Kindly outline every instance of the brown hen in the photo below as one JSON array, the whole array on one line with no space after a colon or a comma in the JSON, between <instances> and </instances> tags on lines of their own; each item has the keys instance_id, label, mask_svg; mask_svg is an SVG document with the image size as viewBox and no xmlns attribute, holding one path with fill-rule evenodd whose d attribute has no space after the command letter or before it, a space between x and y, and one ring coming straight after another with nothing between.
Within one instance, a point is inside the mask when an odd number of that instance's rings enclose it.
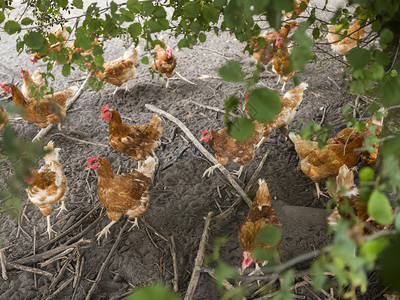
<instances>
[{"instance_id":1,"label":"brown hen","mask_svg":"<svg viewBox=\"0 0 400 300\"><path fill-rule=\"evenodd\" d=\"M344 55L352 49L357 46L358 42L364 38L365 31L365 27L361 27L359 24L360 20L356 20L356 22L347 29L347 36L341 39L344 35L346 31L345 29L341 30L339 33L335 33L336 25L328 25L328 33L326 38L331 45L333 51L339 54Z\"/></svg>"},{"instance_id":2,"label":"brown hen","mask_svg":"<svg viewBox=\"0 0 400 300\"><path fill-rule=\"evenodd\" d=\"M26 69L21 68L21 73L23 81L23 84L21 88L21 91L24 96L28 100L32 99L37 94L41 92L46 94L47 90L45 89L41 90L41 87L44 86L44 81L39 67L31 76L29 73ZM36 91L36 94L31 92Z\"/></svg>"},{"instance_id":3,"label":"brown hen","mask_svg":"<svg viewBox=\"0 0 400 300\"><path fill-rule=\"evenodd\" d=\"M155 72L159 74L165 74L167 78L166 88L170 87L169 86L169 78L170 78L174 75L174 71L177 64L175 56L172 54L172 50L170 47L166 47L165 44L164 39L161 39L161 41L164 45L164 47L163 47L158 44L156 45L154 50L155 54L155 57L153 62L151 65L151 69Z\"/></svg>"},{"instance_id":4,"label":"brown hen","mask_svg":"<svg viewBox=\"0 0 400 300\"><path fill-rule=\"evenodd\" d=\"M241 226L239 230L238 241L239 239L239 245L243 252L242 272L254 262L256 263L256 271L258 268L258 263L253 259L252 254L255 248L259 247L267 251L273 247L275 248L279 247L281 241L274 245L264 244L258 241L257 238L262 228L267 225L281 226L274 211L267 183L262 179L258 180L259 187L256 196L250 209L245 222Z\"/></svg>"},{"instance_id":5,"label":"brown hen","mask_svg":"<svg viewBox=\"0 0 400 300\"><path fill-rule=\"evenodd\" d=\"M40 59L47 56L50 52L55 51L60 51L62 45L64 44L67 37L66 35L67 33L66 28L62 26L59 27L59 28L52 31L48 34L56 35L55 36L57 40L55 44L51 44L50 40L47 37L46 40L48 44L48 48L46 52L44 53L40 53L38 52L34 53L30 59L30 61L34 64L38 62L38 59Z\"/></svg>"},{"instance_id":6,"label":"brown hen","mask_svg":"<svg viewBox=\"0 0 400 300\"><path fill-rule=\"evenodd\" d=\"M106 239L110 227L120 219L123 214L130 218L136 218L131 230L134 226L138 226L137 217L141 215L147 210L147 206L150 200L148 189L152 181L156 166L156 160L152 157L148 157L138 168L138 170L133 170L128 174L124 175L118 174L114 174L111 164L106 158L100 157L92 157L87 160L87 167L97 171L98 177L98 194L100 202L106 210L109 218L112 221L96 235L98 240L105 234Z\"/></svg>"},{"instance_id":7,"label":"brown hen","mask_svg":"<svg viewBox=\"0 0 400 300\"><path fill-rule=\"evenodd\" d=\"M8 115L3 106L0 105L0 132L2 131L9 121Z\"/></svg>"}]
</instances>

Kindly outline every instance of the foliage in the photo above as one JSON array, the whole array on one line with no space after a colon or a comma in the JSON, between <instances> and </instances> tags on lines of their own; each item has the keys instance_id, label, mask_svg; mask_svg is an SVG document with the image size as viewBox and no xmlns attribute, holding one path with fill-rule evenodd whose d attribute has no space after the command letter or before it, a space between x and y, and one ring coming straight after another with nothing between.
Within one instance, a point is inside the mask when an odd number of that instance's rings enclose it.
<instances>
[{"instance_id":1,"label":"foliage","mask_svg":"<svg viewBox=\"0 0 400 300\"><path fill-rule=\"evenodd\" d=\"M252 52L248 45L252 37L258 36L265 21L278 31L282 25L282 10L293 11L293 0L242 1L238 0L190 0L146 1L131 0L118 4L112 1L104 9L95 2L85 7L82 0L34 1L28 0L23 2L32 17L10 18L14 2L1 0L0 23L7 34L16 35L16 51L49 55L42 60L48 63L46 77L51 77L55 60L61 66L63 76L68 76L73 68L88 70L101 69L104 62L102 46L93 47L93 56L74 53L70 61L65 57L73 52L69 43L70 35L75 37L74 46L87 50L91 48L96 37L105 40L119 37L137 45L141 39L146 43L145 49L148 53L142 59L142 64L148 64L151 53L162 32L167 32L179 39L177 46L190 48L207 40L207 32L219 33L228 31L244 44L244 51ZM372 31L367 41L361 43L346 55L347 65L352 75L348 87L349 92L375 99L368 110L379 118L379 107L389 108L400 104L400 77L388 49L397 41L391 24L399 21L399 2L394 0L348 0L347 6L332 12L331 23L336 25L335 33L348 29L355 19L362 19L361 25L371 25ZM334 229L335 234L333 243L320 251L321 256L312 263L313 286L318 289L324 286L325 278L324 271L332 272L341 288L350 287L343 297L356 298L356 289L365 292L368 279L365 272L374 269L378 256L384 278L395 288L400 288L390 281L399 275L392 270L398 248L398 236L394 239L390 236L367 238L354 234L356 227L352 221L341 220ZM383 142L379 154L382 158L381 167L376 169L365 167L360 171L360 200L368 203L368 212L378 224L388 225L394 220L396 232L399 228L400 220L397 206L393 214L387 192L393 192L397 201L400 190L400 137L397 133ZM14 131L8 125L3 132L3 154L12 171L12 176L7 176L7 189L0 191L2 209L13 216L17 216L21 207L20 200L26 185L24 179L28 168L33 167L38 156L44 155L41 142L28 143L17 138ZM223 80L237 84L240 89L249 91L248 104L251 116L260 123L271 122L281 110L279 92L257 86L263 67L256 63L252 76L247 79L239 62L231 61L220 68L219 73ZM291 38L294 43L290 58L294 71L302 71L310 60L318 60L312 51L313 45L318 45L328 31L327 22L318 19L318 10L312 8L305 16L306 22L301 22ZM255 125L252 119L245 116L232 120L228 112L236 111L242 100L231 94L226 100L226 114L224 122L230 134L240 141L252 136ZM50 45L63 40L48 32L52 27L67 24L63 14L77 9L81 15L75 18L75 25L66 27L69 35L65 44L59 51L49 51ZM240 279L235 269L219 259L218 250L222 244L221 240L216 247L211 261L216 265L215 271L219 287L223 290L223 281ZM133 292L130 299L179 299L160 285L152 285ZM309 139L315 136L321 148L329 136L332 127L328 125L322 126L311 120L304 125L302 136ZM271 267L269 271L283 278L280 289L274 299L291 299L291 288L295 270L291 268L278 270ZM352 108L345 107L342 114L350 126L354 126L360 131L365 128L365 123L349 114ZM248 292L248 286L240 286L225 292L224 298L239 298ZM372 152L371 143L379 142L371 125L370 136L366 137L364 150ZM100 89L103 83L93 76L88 83L93 89ZM277 240L277 234L270 231L264 239ZM308 38L307 32L311 32L313 39ZM295 83L300 81L294 76ZM167 11L172 13L168 18Z\"/></svg>"}]
</instances>

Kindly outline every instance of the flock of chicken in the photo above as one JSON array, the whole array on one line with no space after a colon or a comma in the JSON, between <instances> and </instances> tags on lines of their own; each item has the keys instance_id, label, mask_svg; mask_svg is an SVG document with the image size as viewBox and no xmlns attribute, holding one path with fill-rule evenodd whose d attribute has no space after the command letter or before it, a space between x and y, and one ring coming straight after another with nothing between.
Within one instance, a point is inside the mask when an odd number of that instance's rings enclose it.
<instances>
[{"instance_id":1,"label":"flock of chicken","mask_svg":"<svg viewBox=\"0 0 400 300\"><path fill-rule=\"evenodd\" d=\"M112 147L117 151L129 156L138 163L138 168L125 175L114 173L109 161L103 157L92 157L86 160L88 168L96 170L98 175L98 193L100 202L105 208L111 222L97 234L98 240L109 232L109 228L124 215L135 220L134 226L137 225L137 217L145 212L150 199L148 189L152 181L158 162L154 152L163 129L160 118L155 114L149 123L142 125L132 125L123 123L120 114L106 104L101 111L101 117L109 123L109 140ZM378 120L372 117L363 131L359 132L354 128L345 128L334 137L327 140L327 145L320 150L317 143L304 140L297 134L290 132L289 137L294 144L300 160L301 170L316 183L318 198L321 193L318 185L321 181L336 177L336 186L335 195L338 199L338 205L327 220L331 224L336 223L339 217L348 218L352 213L342 211L341 205L345 203L350 204L356 216L371 226L379 227L366 214L366 205L358 200L358 189L354 183L354 175L351 169L361 160L370 165L374 163L376 155L360 151L364 144L364 137L374 131L379 138L383 120ZM245 110L255 124L254 135L246 141L237 141L229 135L226 128L217 131L207 129L202 132L201 140L208 142L216 157L219 164L224 165L231 161L240 165L239 176L244 166L254 158L255 152L270 133L275 129L286 127L294 117L297 107L301 104L304 92L309 86L304 82L285 93L281 100L282 109L278 116L271 122L260 124L253 118L251 109L248 107L249 93L245 95ZM55 123L61 124L66 116L66 104L74 95L77 89L75 86L53 94L46 94L43 80L39 69L31 77L28 71L21 68L23 83L22 89L11 83L4 83L0 85L6 93L11 92L15 105L25 111L22 118L43 128ZM52 230L50 220L53 203L61 202L60 212L66 209L64 203L68 190L67 180L58 158L59 149L50 141L45 148L48 152L44 158L45 164L38 170L32 169L27 177L29 198L47 218L47 231L50 239ZM266 182L260 179L257 193L246 220L239 229L239 244L243 252L242 271L254 261L253 252L256 247L261 247L267 250L279 246L280 242L275 245L267 245L260 243L257 239L258 234L265 225L281 226L275 214ZM284 85L293 76L293 72L289 67L289 34L296 26L296 22L287 22L279 32L266 33L261 36L253 38L249 46L254 51L253 58L267 66L272 61L274 72L283 77ZM94 74L100 79L117 86L114 94L121 85L135 76L138 59L136 50L132 45L122 57L104 64L102 70L97 69ZM343 32L337 33L331 28L327 38L336 52L343 54L355 47L365 34L358 21L347 31L351 34L341 39ZM161 40L162 44L155 47L155 59L151 66L152 70L160 75L165 74L169 79L174 73L176 60L170 48ZM53 33L59 42L49 46L49 51L60 51L64 48L65 30L59 29ZM71 60L74 53L79 53L85 57L91 55L91 51L98 43L96 38L90 51L68 46L67 60ZM5 110L0 105L0 130L4 127L8 120ZM300 8L301 0L295 0L295 10L287 16L299 15L304 9ZM30 61L35 62L44 56L35 52ZM202 176L210 175L217 166L211 166ZM35 94L39 92L46 95L37 103ZM264 39L265 43L260 43L260 39ZM378 145L374 145L377 151Z\"/></svg>"}]
</instances>

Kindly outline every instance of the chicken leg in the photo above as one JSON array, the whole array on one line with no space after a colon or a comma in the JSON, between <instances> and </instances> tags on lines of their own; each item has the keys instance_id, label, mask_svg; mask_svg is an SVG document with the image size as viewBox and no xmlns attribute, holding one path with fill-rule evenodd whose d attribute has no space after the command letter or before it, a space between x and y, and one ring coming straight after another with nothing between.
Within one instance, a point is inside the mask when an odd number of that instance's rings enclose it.
<instances>
[{"instance_id":1,"label":"chicken leg","mask_svg":"<svg viewBox=\"0 0 400 300\"><path fill-rule=\"evenodd\" d=\"M244 166L240 166L239 170L237 171L232 171L232 174L237 176L239 179L244 168Z\"/></svg>"},{"instance_id":2,"label":"chicken leg","mask_svg":"<svg viewBox=\"0 0 400 300\"><path fill-rule=\"evenodd\" d=\"M218 163L218 164L215 165L210 167L211 168L206 169L204 173L203 174L202 178L204 178L207 174L207 177L211 177L209 176L212 175L214 171L214 169L219 168L219 166L223 166L222 165Z\"/></svg>"},{"instance_id":3,"label":"chicken leg","mask_svg":"<svg viewBox=\"0 0 400 300\"><path fill-rule=\"evenodd\" d=\"M128 221L132 223L133 223L133 224L129 230L128 229L128 233L130 231L135 227L136 227L140 228L138 223L138 219L139 218L135 217L135 221L134 222Z\"/></svg>"},{"instance_id":4,"label":"chicken leg","mask_svg":"<svg viewBox=\"0 0 400 300\"><path fill-rule=\"evenodd\" d=\"M283 80L283 85L281 91L283 92L285 89L286 81Z\"/></svg>"},{"instance_id":5,"label":"chicken leg","mask_svg":"<svg viewBox=\"0 0 400 300\"><path fill-rule=\"evenodd\" d=\"M59 217L58 216L63 210L68 211L66 208L65 204L65 200L63 199L61 202L61 206L57 209L55 210L59 210L58 214L55 216Z\"/></svg>"},{"instance_id":6,"label":"chicken leg","mask_svg":"<svg viewBox=\"0 0 400 300\"><path fill-rule=\"evenodd\" d=\"M51 232L58 233L56 232L53 230L52 231L52 227L50 223L50 215L48 215L47 218L47 232L49 236L49 241L51 238Z\"/></svg>"},{"instance_id":7,"label":"chicken leg","mask_svg":"<svg viewBox=\"0 0 400 300\"><path fill-rule=\"evenodd\" d=\"M118 221L111 221L108 225L103 228L100 232L96 234L97 240L99 240L104 234L106 239L109 232L109 228L117 222Z\"/></svg>"},{"instance_id":8,"label":"chicken leg","mask_svg":"<svg viewBox=\"0 0 400 300\"><path fill-rule=\"evenodd\" d=\"M255 149L259 149L263 142L265 141L266 137L263 136L261 140L256 144Z\"/></svg>"},{"instance_id":9,"label":"chicken leg","mask_svg":"<svg viewBox=\"0 0 400 300\"><path fill-rule=\"evenodd\" d=\"M321 195L327 197L328 197L327 195L322 192L321 191L319 185L319 183L315 182L317 193L317 198L319 199Z\"/></svg>"}]
</instances>

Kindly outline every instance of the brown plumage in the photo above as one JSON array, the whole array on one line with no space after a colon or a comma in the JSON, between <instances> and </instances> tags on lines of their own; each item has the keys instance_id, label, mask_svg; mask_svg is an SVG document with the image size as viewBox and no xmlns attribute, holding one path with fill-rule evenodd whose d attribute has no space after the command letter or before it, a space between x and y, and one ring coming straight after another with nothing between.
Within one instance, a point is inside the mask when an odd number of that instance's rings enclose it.
<instances>
[{"instance_id":1,"label":"brown plumage","mask_svg":"<svg viewBox=\"0 0 400 300\"><path fill-rule=\"evenodd\" d=\"M117 86L117 87L113 94L115 94L119 87L124 83L126 83L126 90L128 90L127 82L135 76L136 72L136 66L138 63L137 51L133 45L125 51L123 56L119 58L112 61L107 62L103 64L104 71L98 70L95 73L98 78L106 82Z\"/></svg>"},{"instance_id":2,"label":"brown plumage","mask_svg":"<svg viewBox=\"0 0 400 300\"><path fill-rule=\"evenodd\" d=\"M167 78L167 82L166 87L168 87L169 83L169 78L170 78L174 75L174 71L176 67L177 63L175 56L172 53L172 51L170 47L166 47L164 40L165 39L161 39L161 41L164 45L164 47L163 47L158 44L154 47L155 56L154 60L151 65L151 69L155 72L159 74L164 74Z\"/></svg>"},{"instance_id":3,"label":"brown plumage","mask_svg":"<svg viewBox=\"0 0 400 300\"><path fill-rule=\"evenodd\" d=\"M157 139L162 135L162 130L161 119L156 115L154 115L149 123L141 125L132 125L123 123L120 114L115 109L109 109L109 105L104 105L101 116L107 121L109 121L109 138L111 146L117 151L127 155L138 161L144 160L149 156L154 156L154 150L157 146Z\"/></svg>"},{"instance_id":4,"label":"brown plumage","mask_svg":"<svg viewBox=\"0 0 400 300\"><path fill-rule=\"evenodd\" d=\"M285 88L285 86L288 81L293 77L294 73L293 69L291 68L291 64L289 58L290 53L289 52L288 48L285 46L283 46L278 49L276 54L273 60L273 66L272 70L279 76L278 81L279 84L281 76L284 83L282 87L282 92Z\"/></svg>"},{"instance_id":5,"label":"brown plumage","mask_svg":"<svg viewBox=\"0 0 400 300\"><path fill-rule=\"evenodd\" d=\"M106 158L100 157L94 157L87 160L88 167L97 171L98 177L98 194L100 202L107 211L108 216L111 221L101 232L97 234L99 240L103 234L107 237L110 227L121 218L122 215L126 215L127 217L136 219L135 225L137 225L137 217L141 215L147 210L147 206L150 200L148 189L152 181L156 166L156 159L152 157L148 157L145 161L141 163L137 170L132 170L132 172L126 175L114 174L111 164Z\"/></svg>"},{"instance_id":6,"label":"brown plumage","mask_svg":"<svg viewBox=\"0 0 400 300\"><path fill-rule=\"evenodd\" d=\"M64 173L62 165L59 162L58 156L59 148L54 149L54 145L51 140L44 149L51 151L51 152L44 156L45 163L39 170L31 169L31 176L27 179L28 185L27 192L30 201L39 208L43 215L47 217L47 223L48 225L47 230L50 240L52 231L50 223L50 215L52 211L52 204L61 202L60 212L66 209L64 203L66 197L68 192L67 179Z\"/></svg>"},{"instance_id":7,"label":"brown plumage","mask_svg":"<svg viewBox=\"0 0 400 300\"><path fill-rule=\"evenodd\" d=\"M282 241L275 245L263 244L257 241L257 238L261 229L267 225L281 226L274 211L272 204L271 197L269 193L268 186L265 180L259 179L259 187L256 196L250 209L245 222L240 226L238 237L239 245L243 252L242 272L254 261L252 254L255 248L259 247L267 251L271 249L271 247L278 247Z\"/></svg>"},{"instance_id":8,"label":"brown plumage","mask_svg":"<svg viewBox=\"0 0 400 300\"><path fill-rule=\"evenodd\" d=\"M0 105L0 132L2 131L7 124L9 120L8 115L3 106Z\"/></svg>"},{"instance_id":9,"label":"brown plumage","mask_svg":"<svg viewBox=\"0 0 400 300\"><path fill-rule=\"evenodd\" d=\"M303 12L304 12L307 7L308 3L309 5L309 0L294 0L294 10L284 15L288 18L294 18L294 20L298 16ZM305 7L303 10L301 7L301 3L304 2L305 6ZM294 12L297 15L295 16L294 17Z\"/></svg>"},{"instance_id":10,"label":"brown plumage","mask_svg":"<svg viewBox=\"0 0 400 300\"><path fill-rule=\"evenodd\" d=\"M355 217L363 223L366 223L370 226L360 226L364 228L362 234L371 234L375 231L385 229L391 226L382 226L373 221L374 220L368 216L368 202L359 201L359 189L354 182L354 173L344 164L339 170L335 183L335 195L338 202L336 207L332 210L331 214L327 217L328 224L332 226L336 225L339 219L342 218L349 220Z\"/></svg>"},{"instance_id":11,"label":"brown plumage","mask_svg":"<svg viewBox=\"0 0 400 300\"><path fill-rule=\"evenodd\" d=\"M277 53L278 48L276 43L278 39L282 44L285 48L288 41L288 35L295 25L295 22L285 23L279 32L265 32L262 36L254 37L252 39L249 46L253 51L252 57L257 61L261 62L265 65L269 64ZM266 43L264 47L260 48L259 42L256 40L259 38L264 38Z\"/></svg>"},{"instance_id":12,"label":"brown plumage","mask_svg":"<svg viewBox=\"0 0 400 300\"><path fill-rule=\"evenodd\" d=\"M96 37L92 43L92 47L88 50L85 50L81 48L77 48L74 43L71 43L67 48L70 53L66 56L67 60L71 62L73 54L76 53L80 53L82 57L83 56L92 55L92 54L94 47L100 44L97 38Z\"/></svg>"},{"instance_id":13,"label":"brown plumage","mask_svg":"<svg viewBox=\"0 0 400 300\"><path fill-rule=\"evenodd\" d=\"M340 38L346 35L345 34L346 30L344 29L339 32L340 33L335 33L336 25L328 25L328 33L326 38L331 45L333 51L339 54L344 55L352 49L357 46L358 42L364 38L365 31L365 27L361 27L359 24L360 20L356 20L356 22L347 29L347 36L342 39Z\"/></svg>"},{"instance_id":14,"label":"brown plumage","mask_svg":"<svg viewBox=\"0 0 400 300\"><path fill-rule=\"evenodd\" d=\"M314 142L310 144L308 140L304 140L299 136L292 132L288 135L295 146L296 151L298 154L300 161L301 170L316 183L317 193L318 198L321 194L318 183L329 178L337 175L341 166L345 164L350 168L356 165L360 158L360 152L357 150L362 147L363 141L362 136L357 136L349 141L345 144L328 144L321 149L318 148L318 144Z\"/></svg>"},{"instance_id":15,"label":"brown plumage","mask_svg":"<svg viewBox=\"0 0 400 300\"><path fill-rule=\"evenodd\" d=\"M40 92L41 91L41 87L44 86L44 81L39 67L31 76L29 73L26 69L21 68L21 73L23 81L23 85L21 87L21 91L24 96L28 101L36 95L31 92L32 87L35 91L36 89L36 94ZM45 89L43 89L42 93L46 93L48 91Z\"/></svg>"},{"instance_id":16,"label":"brown plumage","mask_svg":"<svg viewBox=\"0 0 400 300\"><path fill-rule=\"evenodd\" d=\"M226 165L230 161L232 161L242 166L241 167L238 173L239 177L244 165L251 161L254 157L255 144L260 140L261 136L261 132L256 130L251 138L245 141L239 141L235 140L232 136L227 133L227 128L223 128L218 131L214 130L209 130L207 129L202 132L201 140L208 142L211 148L215 153L215 157L220 165ZM217 165L211 167L204 172L203 176L212 174L213 170L219 166Z\"/></svg>"},{"instance_id":17,"label":"brown plumage","mask_svg":"<svg viewBox=\"0 0 400 300\"><path fill-rule=\"evenodd\" d=\"M275 117L273 121L266 123L262 124L262 135L263 137L256 147L259 148L267 136L275 129L279 128L284 127L288 128L288 125L294 117L296 113L296 110L301 103L303 99L303 93L307 88L309 84L303 82L293 89L288 91L281 97L281 101L282 107L281 112ZM246 111L250 118L254 120L251 114L250 110L248 106L248 94L246 94L245 101L245 107Z\"/></svg>"},{"instance_id":18,"label":"brown plumage","mask_svg":"<svg viewBox=\"0 0 400 300\"><path fill-rule=\"evenodd\" d=\"M73 97L78 89L78 88L74 86L62 91L47 95L37 104L36 100L31 101L25 98L21 91L14 84L8 83L2 83L0 86L7 93L11 92L14 104L26 112L20 115L25 120L34 123L40 127L45 129L49 124L60 123L65 119L66 113L65 108L67 100Z\"/></svg>"},{"instance_id":19,"label":"brown plumage","mask_svg":"<svg viewBox=\"0 0 400 300\"><path fill-rule=\"evenodd\" d=\"M57 40L56 44L51 44L49 39L47 37L46 40L48 44L48 49L46 53L41 53L37 52L33 54L30 60L33 63L35 63L40 59L47 56L50 52L55 51L60 51L62 45L64 44L67 37L67 32L65 27L60 26L59 28L50 32L49 35L52 34L56 36Z\"/></svg>"}]
</instances>

